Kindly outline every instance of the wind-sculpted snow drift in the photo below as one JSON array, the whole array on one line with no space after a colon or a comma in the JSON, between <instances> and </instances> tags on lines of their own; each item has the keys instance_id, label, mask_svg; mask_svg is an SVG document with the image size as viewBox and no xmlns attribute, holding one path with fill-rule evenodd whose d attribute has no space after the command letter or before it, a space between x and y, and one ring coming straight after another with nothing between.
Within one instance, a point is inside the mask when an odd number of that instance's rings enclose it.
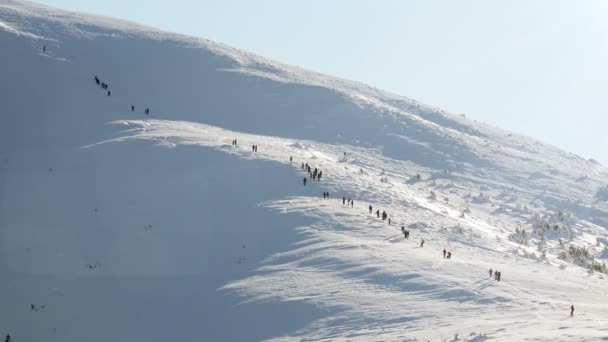
<instances>
[{"instance_id":1,"label":"wind-sculpted snow drift","mask_svg":"<svg viewBox=\"0 0 608 342\"><path fill-rule=\"evenodd\" d=\"M607 168L549 145L358 83L306 71L210 41L160 31L119 20L62 11L20 1L0 0L0 253L0 304L0 334L11 334L14 341L159 341L344 340L379 341L444 340L557 341L608 339L608 301L605 270L608 217ZM323 171L323 179L303 184L303 163ZM490 267L503 273L500 283L489 276ZM392 223L376 218L376 210L386 211ZM94 83L96 74L112 93ZM404 240L400 227L410 230L410 240ZM453 253L450 260L442 258L443 248ZM354 200L353 206L343 205L342 196ZM569 305L576 305L575 316L569 318Z\"/></svg>"}]
</instances>

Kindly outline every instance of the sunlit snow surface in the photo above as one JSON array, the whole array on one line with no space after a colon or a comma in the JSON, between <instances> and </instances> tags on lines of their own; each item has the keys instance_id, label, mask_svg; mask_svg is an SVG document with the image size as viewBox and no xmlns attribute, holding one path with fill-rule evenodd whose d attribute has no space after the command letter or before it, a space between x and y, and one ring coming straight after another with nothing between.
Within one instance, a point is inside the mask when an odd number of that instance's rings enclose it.
<instances>
[{"instance_id":1,"label":"sunlit snow surface","mask_svg":"<svg viewBox=\"0 0 608 342\"><path fill-rule=\"evenodd\" d=\"M122 21L62 11L23 2L0 0L0 263L0 334L10 333L15 341L232 341L275 340L448 341L457 340L536 341L608 341L608 299L606 276L557 258L563 245L587 248L600 264L608 257L603 245L608 241L608 173L605 167L548 145L358 83L329 77L275 62L210 41L162 32ZM539 219L573 228L567 234L548 232L543 259L535 236L526 247L508 239L519 227L528 230ZM304 162L323 171L322 181L302 185ZM94 74L110 85L110 97L93 82ZM374 215L377 209L389 213L391 226ZM489 268L502 271L501 283L489 278ZM454 255L451 261L441 258L444 247ZM342 204L342 196L355 200L353 208ZM401 225L411 232L409 240L403 240ZM571 303L576 306L575 317L569 317ZM332 199L322 199L322 192L329 191Z\"/></svg>"}]
</instances>

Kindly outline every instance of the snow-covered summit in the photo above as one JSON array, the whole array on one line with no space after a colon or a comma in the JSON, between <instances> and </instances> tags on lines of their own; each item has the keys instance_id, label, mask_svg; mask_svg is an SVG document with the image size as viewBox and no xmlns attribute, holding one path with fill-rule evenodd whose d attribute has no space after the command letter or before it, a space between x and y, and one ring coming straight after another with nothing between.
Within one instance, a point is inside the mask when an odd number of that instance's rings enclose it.
<instances>
[{"instance_id":1,"label":"snow-covered summit","mask_svg":"<svg viewBox=\"0 0 608 342\"><path fill-rule=\"evenodd\" d=\"M0 253L1 294L0 334L10 333L14 340L80 341L251 340L452 340L457 333L460 340L596 340L607 337L608 306L605 269L608 217L608 171L604 166L525 136L511 133L365 85L301 69L204 39L165 32L121 20L64 11L27 2L0 0ZM302 163L324 172L320 181L311 180ZM489 268L503 272L500 283L490 278ZM377 218L375 210L386 211L392 224ZM568 318L570 304L577 306L575 318ZM400 227L410 230L410 240L404 240ZM452 260L442 258L443 248L453 253ZM343 204L342 196L354 200L352 205Z\"/></svg>"}]
</instances>

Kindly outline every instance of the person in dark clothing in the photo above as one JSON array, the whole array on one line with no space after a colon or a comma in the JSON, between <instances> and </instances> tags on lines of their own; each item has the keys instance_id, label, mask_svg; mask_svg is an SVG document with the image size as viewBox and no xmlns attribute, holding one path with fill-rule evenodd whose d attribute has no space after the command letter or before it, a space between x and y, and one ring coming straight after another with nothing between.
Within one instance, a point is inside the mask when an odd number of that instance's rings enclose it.
<instances>
[{"instance_id":1,"label":"person in dark clothing","mask_svg":"<svg viewBox=\"0 0 608 342\"><path fill-rule=\"evenodd\" d=\"M369 207L369 213L371 214L373 209L372 206L373 205L369 205L368 209Z\"/></svg>"},{"instance_id":2,"label":"person in dark clothing","mask_svg":"<svg viewBox=\"0 0 608 342\"><path fill-rule=\"evenodd\" d=\"M5 342L11 342L12 340L11 341L11 337L8 333L5 340Z\"/></svg>"},{"instance_id":3,"label":"person in dark clothing","mask_svg":"<svg viewBox=\"0 0 608 342\"><path fill-rule=\"evenodd\" d=\"M389 227L391 224L391 220L392 219L388 218L388 223Z\"/></svg>"},{"instance_id":4,"label":"person in dark clothing","mask_svg":"<svg viewBox=\"0 0 608 342\"><path fill-rule=\"evenodd\" d=\"M255 152L255 145L252 145L252 152Z\"/></svg>"},{"instance_id":5,"label":"person in dark clothing","mask_svg":"<svg viewBox=\"0 0 608 342\"><path fill-rule=\"evenodd\" d=\"M94 78L97 85L100 85L100 81L97 75L95 75L95 78Z\"/></svg>"},{"instance_id":6,"label":"person in dark clothing","mask_svg":"<svg viewBox=\"0 0 608 342\"><path fill-rule=\"evenodd\" d=\"M293 158L294 157L290 156L290 164L292 164Z\"/></svg>"},{"instance_id":7,"label":"person in dark clothing","mask_svg":"<svg viewBox=\"0 0 608 342\"><path fill-rule=\"evenodd\" d=\"M447 253L444 247L443 252L443 258L446 258L446 253Z\"/></svg>"},{"instance_id":8,"label":"person in dark clothing","mask_svg":"<svg viewBox=\"0 0 608 342\"><path fill-rule=\"evenodd\" d=\"M380 218L380 213L378 209L376 212L377 218Z\"/></svg>"},{"instance_id":9,"label":"person in dark clothing","mask_svg":"<svg viewBox=\"0 0 608 342\"><path fill-rule=\"evenodd\" d=\"M307 180L307 179L305 176L303 179L303 185L306 186Z\"/></svg>"},{"instance_id":10,"label":"person in dark clothing","mask_svg":"<svg viewBox=\"0 0 608 342\"><path fill-rule=\"evenodd\" d=\"M491 279L493 271L491 267L489 270L489 276Z\"/></svg>"},{"instance_id":11,"label":"person in dark clothing","mask_svg":"<svg viewBox=\"0 0 608 342\"><path fill-rule=\"evenodd\" d=\"M498 272L497 280L500 281L501 281L501 271Z\"/></svg>"},{"instance_id":12,"label":"person in dark clothing","mask_svg":"<svg viewBox=\"0 0 608 342\"><path fill-rule=\"evenodd\" d=\"M447 259L451 259L451 252L447 252Z\"/></svg>"},{"instance_id":13,"label":"person in dark clothing","mask_svg":"<svg viewBox=\"0 0 608 342\"><path fill-rule=\"evenodd\" d=\"M351 200L350 205L351 203L351 208L355 207L354 206L354 200Z\"/></svg>"},{"instance_id":14,"label":"person in dark clothing","mask_svg":"<svg viewBox=\"0 0 608 342\"><path fill-rule=\"evenodd\" d=\"M107 95L108 97L111 96L111 92L112 91L108 90Z\"/></svg>"},{"instance_id":15,"label":"person in dark clothing","mask_svg":"<svg viewBox=\"0 0 608 342\"><path fill-rule=\"evenodd\" d=\"M145 113L145 115L149 115L149 108L146 108Z\"/></svg>"},{"instance_id":16,"label":"person in dark clothing","mask_svg":"<svg viewBox=\"0 0 608 342\"><path fill-rule=\"evenodd\" d=\"M46 52L46 45L44 45L43 48L43 52Z\"/></svg>"},{"instance_id":17,"label":"person in dark clothing","mask_svg":"<svg viewBox=\"0 0 608 342\"><path fill-rule=\"evenodd\" d=\"M131 107L131 110L133 113L135 108L133 104Z\"/></svg>"},{"instance_id":18,"label":"person in dark clothing","mask_svg":"<svg viewBox=\"0 0 608 342\"><path fill-rule=\"evenodd\" d=\"M234 146L237 146L238 142L238 140L236 139L234 139Z\"/></svg>"},{"instance_id":19,"label":"person in dark clothing","mask_svg":"<svg viewBox=\"0 0 608 342\"><path fill-rule=\"evenodd\" d=\"M388 215L387 214L385 211L383 211L382 216L382 220L384 221L386 220Z\"/></svg>"},{"instance_id":20,"label":"person in dark clothing","mask_svg":"<svg viewBox=\"0 0 608 342\"><path fill-rule=\"evenodd\" d=\"M409 239L409 235L410 233L407 229L405 232L405 239Z\"/></svg>"},{"instance_id":21,"label":"person in dark clothing","mask_svg":"<svg viewBox=\"0 0 608 342\"><path fill-rule=\"evenodd\" d=\"M343 205L345 205L346 201L346 199L343 195Z\"/></svg>"},{"instance_id":22,"label":"person in dark clothing","mask_svg":"<svg viewBox=\"0 0 608 342\"><path fill-rule=\"evenodd\" d=\"M423 248L424 244L425 240L424 242L424 239L421 239L420 247Z\"/></svg>"},{"instance_id":23,"label":"person in dark clothing","mask_svg":"<svg viewBox=\"0 0 608 342\"><path fill-rule=\"evenodd\" d=\"M322 171L320 171L317 177L317 180L320 181L322 175Z\"/></svg>"},{"instance_id":24,"label":"person in dark clothing","mask_svg":"<svg viewBox=\"0 0 608 342\"><path fill-rule=\"evenodd\" d=\"M571 306L570 310L571 308L570 316L573 317L574 311L575 310L573 305L571 305Z\"/></svg>"},{"instance_id":25,"label":"person in dark clothing","mask_svg":"<svg viewBox=\"0 0 608 342\"><path fill-rule=\"evenodd\" d=\"M402 235L403 234L405 239L407 239L405 230L404 226L401 226Z\"/></svg>"}]
</instances>

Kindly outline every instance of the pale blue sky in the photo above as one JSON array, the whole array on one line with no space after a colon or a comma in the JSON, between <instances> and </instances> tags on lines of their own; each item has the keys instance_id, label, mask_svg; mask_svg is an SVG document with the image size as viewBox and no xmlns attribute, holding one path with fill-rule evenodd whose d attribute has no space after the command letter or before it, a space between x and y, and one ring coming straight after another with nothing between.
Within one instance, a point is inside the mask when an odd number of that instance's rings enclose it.
<instances>
[{"instance_id":1,"label":"pale blue sky","mask_svg":"<svg viewBox=\"0 0 608 342\"><path fill-rule=\"evenodd\" d=\"M444 0L395 1L317 0L296 1L280 0L174 0L170 1L92 0L39 0L39 2L58 7L118 17L177 32L205 37L291 64L346 78L360 81L507 129L530 135L586 157L593 157L608 166L608 107L605 103L608 77L608 1L525 0L521 1L477 0L458 1Z\"/></svg>"}]
</instances>

